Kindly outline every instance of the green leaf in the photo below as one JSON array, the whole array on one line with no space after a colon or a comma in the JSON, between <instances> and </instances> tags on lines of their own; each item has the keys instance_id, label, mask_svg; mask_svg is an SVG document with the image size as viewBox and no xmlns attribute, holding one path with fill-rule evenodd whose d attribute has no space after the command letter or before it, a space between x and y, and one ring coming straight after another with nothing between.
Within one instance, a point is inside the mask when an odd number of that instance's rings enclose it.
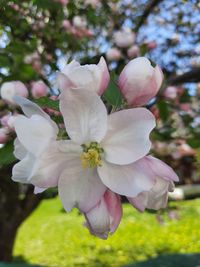
<instances>
[{"instance_id":1,"label":"green leaf","mask_svg":"<svg viewBox=\"0 0 200 267\"><path fill-rule=\"evenodd\" d=\"M36 100L33 101L41 107L44 108L48 108L53 109L57 111L59 111L59 101L57 100L53 100L47 97L42 97Z\"/></svg>"},{"instance_id":2,"label":"green leaf","mask_svg":"<svg viewBox=\"0 0 200 267\"><path fill-rule=\"evenodd\" d=\"M116 84L113 80L111 80L107 89L103 95L103 99L105 99L108 103L114 107L118 107L122 104L122 100L123 100L122 96Z\"/></svg>"},{"instance_id":3,"label":"green leaf","mask_svg":"<svg viewBox=\"0 0 200 267\"><path fill-rule=\"evenodd\" d=\"M169 117L169 112L170 114L169 109L167 102L163 101L160 101L157 105L157 106L159 110L161 119L164 121L166 121Z\"/></svg>"},{"instance_id":4,"label":"green leaf","mask_svg":"<svg viewBox=\"0 0 200 267\"><path fill-rule=\"evenodd\" d=\"M3 166L11 164L15 162L16 160L16 159L13 154L14 149L13 142L10 142L8 143L4 146L1 148L0 149L0 166Z\"/></svg>"},{"instance_id":5,"label":"green leaf","mask_svg":"<svg viewBox=\"0 0 200 267\"><path fill-rule=\"evenodd\" d=\"M200 140L198 138L195 137L187 139L187 143L193 148L199 148L200 146Z\"/></svg>"}]
</instances>

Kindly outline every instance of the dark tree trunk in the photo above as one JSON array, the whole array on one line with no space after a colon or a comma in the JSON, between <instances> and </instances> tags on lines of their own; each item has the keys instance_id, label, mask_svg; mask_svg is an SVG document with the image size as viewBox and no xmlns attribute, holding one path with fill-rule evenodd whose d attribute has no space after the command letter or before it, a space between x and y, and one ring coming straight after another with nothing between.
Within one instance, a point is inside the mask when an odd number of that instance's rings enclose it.
<instances>
[{"instance_id":1,"label":"dark tree trunk","mask_svg":"<svg viewBox=\"0 0 200 267\"><path fill-rule=\"evenodd\" d=\"M4 222L4 224L1 223L0 236L0 262L8 262L12 261L12 255L14 243L18 227L18 225L16 225L12 222Z\"/></svg>"},{"instance_id":2,"label":"dark tree trunk","mask_svg":"<svg viewBox=\"0 0 200 267\"><path fill-rule=\"evenodd\" d=\"M23 186L19 184L12 181L10 177L11 177L11 172L12 166L0 170L0 262L8 262L12 261L12 255L14 243L18 228L21 224L39 204L42 198L42 195L33 195L33 186Z\"/></svg>"}]
</instances>

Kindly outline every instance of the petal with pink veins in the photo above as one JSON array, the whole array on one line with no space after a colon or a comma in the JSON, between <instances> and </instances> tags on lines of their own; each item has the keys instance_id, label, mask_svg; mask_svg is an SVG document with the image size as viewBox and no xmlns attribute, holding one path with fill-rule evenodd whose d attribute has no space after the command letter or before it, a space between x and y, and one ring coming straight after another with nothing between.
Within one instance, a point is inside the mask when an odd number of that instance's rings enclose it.
<instances>
[{"instance_id":1,"label":"petal with pink veins","mask_svg":"<svg viewBox=\"0 0 200 267\"><path fill-rule=\"evenodd\" d=\"M122 208L120 196L113 192L109 190L107 190L104 196L104 197L110 217L110 232L111 234L115 232L121 220L122 214Z\"/></svg>"},{"instance_id":2,"label":"petal with pink veins","mask_svg":"<svg viewBox=\"0 0 200 267\"><path fill-rule=\"evenodd\" d=\"M138 210L143 212L145 209L146 208L156 210L163 208L165 208L167 206L168 194L169 191L173 191L174 185L172 181L167 181L161 178L157 177L156 179L156 183L150 191L140 193L137 197L133 198L128 198L129 202Z\"/></svg>"},{"instance_id":3,"label":"petal with pink veins","mask_svg":"<svg viewBox=\"0 0 200 267\"><path fill-rule=\"evenodd\" d=\"M117 228L120 222L122 214L122 208L121 201L119 196L113 192L109 190L107 190L104 195L101 199L98 204L86 213L84 214L86 219L86 227L89 229L90 233L103 239L107 239L109 233L112 234Z\"/></svg>"},{"instance_id":4,"label":"petal with pink veins","mask_svg":"<svg viewBox=\"0 0 200 267\"><path fill-rule=\"evenodd\" d=\"M110 229L110 217L108 209L104 198L102 196L102 198L98 204L92 209L87 213L85 214L86 222L85 226L89 229L90 233L102 239L107 239Z\"/></svg>"},{"instance_id":5,"label":"petal with pink veins","mask_svg":"<svg viewBox=\"0 0 200 267\"><path fill-rule=\"evenodd\" d=\"M172 181L178 182L179 180L178 176L177 175L172 168L162 161L154 157L150 156L146 156L145 159L147 160L150 167L157 177L160 177L167 180Z\"/></svg>"}]
</instances>

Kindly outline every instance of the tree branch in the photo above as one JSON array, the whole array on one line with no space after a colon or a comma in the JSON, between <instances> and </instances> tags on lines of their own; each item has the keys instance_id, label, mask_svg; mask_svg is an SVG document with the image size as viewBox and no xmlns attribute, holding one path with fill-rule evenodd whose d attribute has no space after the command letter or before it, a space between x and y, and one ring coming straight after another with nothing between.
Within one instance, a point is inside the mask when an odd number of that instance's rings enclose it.
<instances>
[{"instance_id":1,"label":"tree branch","mask_svg":"<svg viewBox=\"0 0 200 267\"><path fill-rule=\"evenodd\" d=\"M143 13L140 17L137 23L136 24L135 30L137 33L140 28L145 22L148 17L151 13L154 8L160 3L164 0L151 0L146 6Z\"/></svg>"},{"instance_id":2,"label":"tree branch","mask_svg":"<svg viewBox=\"0 0 200 267\"><path fill-rule=\"evenodd\" d=\"M181 75L170 78L168 81L169 84L174 85L188 82L192 82L197 83L195 82L200 82L200 67L196 68L195 68L190 71L187 72Z\"/></svg>"}]
</instances>

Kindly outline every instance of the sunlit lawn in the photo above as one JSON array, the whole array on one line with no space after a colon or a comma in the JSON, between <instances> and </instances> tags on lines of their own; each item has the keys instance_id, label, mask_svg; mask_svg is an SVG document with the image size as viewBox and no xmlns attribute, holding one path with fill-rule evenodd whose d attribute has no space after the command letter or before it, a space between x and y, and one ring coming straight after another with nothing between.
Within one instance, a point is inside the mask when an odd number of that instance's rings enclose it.
<instances>
[{"instance_id":1,"label":"sunlit lawn","mask_svg":"<svg viewBox=\"0 0 200 267\"><path fill-rule=\"evenodd\" d=\"M87 230L82 226L83 218L76 210L68 214L63 211L59 199L44 200L39 208L30 216L20 229L16 243L14 252L16 262L23 258L23 260L30 264L36 264L44 266L59 267L87 266L88 267L115 267L133 263L163 254L167 254L200 253L200 199L170 204L171 215L179 216L179 219L170 219L169 212L162 214L164 222L159 224L155 214L146 212L143 214L137 212L128 204L124 204L124 213L122 221L117 232L106 241L100 240L90 235ZM158 266L163 267L167 265Z\"/></svg>"}]
</instances>

